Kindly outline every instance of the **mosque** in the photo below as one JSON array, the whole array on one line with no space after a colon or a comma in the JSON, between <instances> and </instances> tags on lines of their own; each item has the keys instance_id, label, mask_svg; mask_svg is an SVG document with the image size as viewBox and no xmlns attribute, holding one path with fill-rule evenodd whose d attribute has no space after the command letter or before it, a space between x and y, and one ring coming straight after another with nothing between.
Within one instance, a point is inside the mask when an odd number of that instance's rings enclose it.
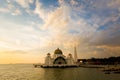
<instances>
[{"instance_id":1,"label":"mosque","mask_svg":"<svg viewBox=\"0 0 120 80\"><path fill-rule=\"evenodd\" d=\"M51 68L56 67L54 68L65 67L77 67L77 56L76 47L74 51L74 56L73 58L72 54L68 54L68 56L65 56L62 51L61 49L57 48L54 52L53 56L52 57L50 53L49 52L45 58L45 62L42 66L41 64L41 67L46 68Z\"/></svg>"}]
</instances>

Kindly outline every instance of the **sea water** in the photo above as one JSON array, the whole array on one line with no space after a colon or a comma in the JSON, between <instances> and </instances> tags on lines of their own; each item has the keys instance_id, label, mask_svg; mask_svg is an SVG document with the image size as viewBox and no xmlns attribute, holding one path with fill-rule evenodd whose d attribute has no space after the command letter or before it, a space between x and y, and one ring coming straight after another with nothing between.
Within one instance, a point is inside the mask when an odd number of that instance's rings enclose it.
<instances>
[{"instance_id":1,"label":"sea water","mask_svg":"<svg viewBox=\"0 0 120 80\"><path fill-rule=\"evenodd\" d=\"M4 65L6 64L2 65L1 63L0 68L0 80L120 80L120 74L103 74L105 73L100 70L101 69L93 68L81 68L83 67L75 68L33 68L35 67L31 64L8 64Z\"/></svg>"}]
</instances>

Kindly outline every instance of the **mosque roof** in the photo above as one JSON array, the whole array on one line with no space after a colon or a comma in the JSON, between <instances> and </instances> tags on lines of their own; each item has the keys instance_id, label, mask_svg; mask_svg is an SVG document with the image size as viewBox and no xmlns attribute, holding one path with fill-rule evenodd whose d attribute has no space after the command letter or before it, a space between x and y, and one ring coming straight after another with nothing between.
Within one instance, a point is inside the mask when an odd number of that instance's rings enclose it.
<instances>
[{"instance_id":1,"label":"mosque roof","mask_svg":"<svg viewBox=\"0 0 120 80\"><path fill-rule=\"evenodd\" d=\"M54 52L54 54L62 54L62 49L61 51L58 47Z\"/></svg>"}]
</instances>

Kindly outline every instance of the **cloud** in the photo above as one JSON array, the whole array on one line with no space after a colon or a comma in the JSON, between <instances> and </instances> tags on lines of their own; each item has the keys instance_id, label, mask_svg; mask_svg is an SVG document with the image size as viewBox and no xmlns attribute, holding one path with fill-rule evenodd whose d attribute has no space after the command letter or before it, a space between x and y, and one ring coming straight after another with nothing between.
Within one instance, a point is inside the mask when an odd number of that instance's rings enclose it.
<instances>
[{"instance_id":1,"label":"cloud","mask_svg":"<svg viewBox=\"0 0 120 80\"><path fill-rule=\"evenodd\" d=\"M2 19L1 23L2 21L1 25L5 27L1 27L1 31L0 29L1 35L0 33L1 39L0 38L1 45L1 49L6 49L10 50L8 49L15 50L21 50L28 49L26 50L31 49L41 46L40 45L40 43L43 43L41 42L39 42L43 36L40 36L44 33L36 31L35 28L30 25L26 25L20 24L17 23L17 24L11 21L9 21ZM13 27L8 27L11 26Z\"/></svg>"},{"instance_id":2,"label":"cloud","mask_svg":"<svg viewBox=\"0 0 120 80\"><path fill-rule=\"evenodd\" d=\"M21 9L22 11L25 10L25 12L31 15L33 14L33 11L31 10L31 4L33 4L34 3L34 0L15 0L15 2L20 5L19 9ZM23 12L20 12L20 10L18 11L18 8L17 8L17 10L15 10L15 12L12 13L12 15L16 15L17 14L17 15ZM13 4L16 5L16 4ZM18 7L18 6L17 7Z\"/></svg>"},{"instance_id":3,"label":"cloud","mask_svg":"<svg viewBox=\"0 0 120 80\"><path fill-rule=\"evenodd\" d=\"M58 26L58 28L58 30L62 30L60 29L59 28L60 28L64 27L62 28L66 27L69 15L68 12L70 11L66 9L68 8L64 6L65 7L59 7L55 10L53 12L49 13L47 19L45 21L44 27L46 28L50 28L54 27L55 30ZM60 23L61 25L62 26L59 25ZM59 21L59 22L58 23L58 21Z\"/></svg>"},{"instance_id":4,"label":"cloud","mask_svg":"<svg viewBox=\"0 0 120 80\"><path fill-rule=\"evenodd\" d=\"M34 11L34 13L38 15L38 16L44 20L45 20L47 16L47 12L45 10L42 6L42 3L39 2L39 0L36 0L36 4L35 2L36 7Z\"/></svg>"},{"instance_id":5,"label":"cloud","mask_svg":"<svg viewBox=\"0 0 120 80\"><path fill-rule=\"evenodd\" d=\"M119 2L120 4L120 0L111 0L109 4L108 2L108 6L112 8L119 8L120 6Z\"/></svg>"},{"instance_id":6,"label":"cloud","mask_svg":"<svg viewBox=\"0 0 120 80\"><path fill-rule=\"evenodd\" d=\"M31 4L35 1L33 0L15 0L20 6L21 4L21 7L25 8L29 8L30 7L30 3Z\"/></svg>"},{"instance_id":7,"label":"cloud","mask_svg":"<svg viewBox=\"0 0 120 80\"><path fill-rule=\"evenodd\" d=\"M7 1L7 3L3 4L7 6L0 8L0 12L2 12L2 13L10 13L11 15L21 15L22 13L21 10L18 7L15 7L15 5L11 1ZM7 4L7 5L6 4Z\"/></svg>"},{"instance_id":8,"label":"cloud","mask_svg":"<svg viewBox=\"0 0 120 80\"><path fill-rule=\"evenodd\" d=\"M119 21L120 17L118 9L118 6L114 6L114 8L110 8L114 5L118 5L116 1L111 3L111 1L109 0L92 0L94 1L88 0L83 0L79 2L80 1L74 0L67 1L65 0L58 0L58 5L53 8L51 8L43 7L46 5L39 1L41 0L36 0L35 5L35 9L31 10L30 8L30 4L32 4L34 0L17 0L16 1L23 9L19 8L19 7L15 8L12 12L16 15L20 15L22 14L24 15L24 10L31 14L31 15L23 16L23 17L30 19L32 18L33 22L29 20L27 25L24 24L14 25L10 28L8 24L6 28L5 29L5 24L1 29L2 33L5 33L4 36L4 40L1 40L1 43L3 43L3 47L10 48L10 46L15 49L30 49L34 48L47 49L51 48L50 50L57 47L64 48L62 49L66 51L66 53L74 51L71 49L75 46L77 46L79 56L88 57L94 56L97 57L104 57L111 56L115 54L118 55L119 48L120 44L120 38L119 40L120 34L120 30L119 25L120 27ZM0 8L2 12L7 12L8 8L6 10L2 10L2 8ZM36 20L36 15L38 16ZM9 9L14 9L12 8L11 8ZM8 34L10 35L6 35L6 34Z\"/></svg>"},{"instance_id":9,"label":"cloud","mask_svg":"<svg viewBox=\"0 0 120 80\"><path fill-rule=\"evenodd\" d=\"M27 1L31 4L35 1L33 0L32 0Z\"/></svg>"},{"instance_id":10,"label":"cloud","mask_svg":"<svg viewBox=\"0 0 120 80\"><path fill-rule=\"evenodd\" d=\"M59 4L63 4L64 2L64 0L58 0Z\"/></svg>"},{"instance_id":11,"label":"cloud","mask_svg":"<svg viewBox=\"0 0 120 80\"><path fill-rule=\"evenodd\" d=\"M0 8L0 12L8 13L10 11L6 8Z\"/></svg>"},{"instance_id":12,"label":"cloud","mask_svg":"<svg viewBox=\"0 0 120 80\"><path fill-rule=\"evenodd\" d=\"M75 0L71 0L71 2L69 2L73 5L77 5L79 3Z\"/></svg>"},{"instance_id":13,"label":"cloud","mask_svg":"<svg viewBox=\"0 0 120 80\"><path fill-rule=\"evenodd\" d=\"M100 44L99 43L108 45L113 43L110 41L111 42L107 41L111 38L108 38L108 34L109 36L110 34L111 29L107 29L110 30L106 32L106 30L104 31L98 31L97 33L98 28L102 25L104 25L111 21L116 21L120 18L115 17L117 18L115 20L114 15L111 14L110 17L105 17L103 21L103 18L100 18L100 16L94 15L90 18L91 22L88 21L90 20L87 20L80 16L79 15L77 11L73 11L76 10L78 10L73 8L65 2L63 1L65 0L59 0L60 6L48 14L46 18L44 18L44 10L41 11L39 10L44 9L40 7L41 6L39 3L39 9L38 10L41 19L41 17L43 17L44 23L42 27L43 30L48 31L49 34L47 35L46 36L48 40L46 45L53 46L58 46L71 47L75 46L75 45L80 47L84 46L86 47L92 45ZM102 9L104 7L100 5L96 8ZM76 15L75 16L77 17L70 17L72 16ZM117 36L116 34L116 39L118 37L119 35ZM114 30L113 33L117 31L115 30ZM98 5L94 5L94 7L96 6ZM112 41L116 42L113 40L112 40ZM68 32L71 31L73 32ZM78 8L77 6L76 8ZM112 26L114 26L113 24ZM118 43L117 41L116 43ZM86 50L88 50L87 48ZM85 5L84 6L85 8ZM87 14L87 11L86 12ZM114 37L115 39L115 36ZM104 41L106 42L103 42ZM92 53L92 50L91 51Z\"/></svg>"},{"instance_id":14,"label":"cloud","mask_svg":"<svg viewBox=\"0 0 120 80\"><path fill-rule=\"evenodd\" d=\"M14 51L8 50L7 51L3 50L5 51L0 51L0 53L9 54L24 54L28 53L28 52L21 50L12 50Z\"/></svg>"},{"instance_id":15,"label":"cloud","mask_svg":"<svg viewBox=\"0 0 120 80\"><path fill-rule=\"evenodd\" d=\"M120 25L119 23L114 23L110 24L107 28L106 26L107 29L106 30L102 30L97 32L95 38L94 36L93 40L91 40L92 42L92 44L103 45L116 46L120 46L120 41L119 43L120 38L118 37L120 37L119 32L120 34L119 30L120 31L119 25Z\"/></svg>"},{"instance_id":16,"label":"cloud","mask_svg":"<svg viewBox=\"0 0 120 80\"><path fill-rule=\"evenodd\" d=\"M14 15L21 15L22 14L20 10L18 9L17 9L11 14Z\"/></svg>"},{"instance_id":17,"label":"cloud","mask_svg":"<svg viewBox=\"0 0 120 80\"><path fill-rule=\"evenodd\" d=\"M41 3L37 1L36 2L36 7L34 12L38 15L40 16L38 17L44 21L43 25L41 25L40 29L44 31L45 32L47 32L47 34L45 33L43 34L46 34L44 37L43 43L47 43L42 45L44 45L44 47L48 47L49 45L49 47L53 46L53 45L57 47L60 46L67 46L67 47L71 45L72 47L73 45L72 46L73 41L75 43L73 39L69 39L68 41L67 37L68 39L71 35L68 34L69 28L70 28L68 24L70 23L69 20L70 16L69 11L70 11L68 6L67 8L67 6L62 4L62 5L56 8L53 9L55 10L47 11L43 8ZM65 41L67 42L64 42Z\"/></svg>"}]
</instances>

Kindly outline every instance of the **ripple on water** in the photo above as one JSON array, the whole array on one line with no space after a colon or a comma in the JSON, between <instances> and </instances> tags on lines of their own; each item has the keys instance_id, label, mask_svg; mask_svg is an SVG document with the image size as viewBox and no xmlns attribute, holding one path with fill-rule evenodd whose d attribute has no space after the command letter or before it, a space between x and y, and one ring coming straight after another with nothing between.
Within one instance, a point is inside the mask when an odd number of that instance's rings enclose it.
<instances>
[{"instance_id":1,"label":"ripple on water","mask_svg":"<svg viewBox=\"0 0 120 80\"><path fill-rule=\"evenodd\" d=\"M109 75L103 73L103 72L94 68L93 69L89 68L66 68L62 69L52 68L46 68L48 69L42 68L35 68L31 65L22 65L14 64L12 65L0 65L0 80L120 80L120 74L109 74L111 75L107 74Z\"/></svg>"}]
</instances>

